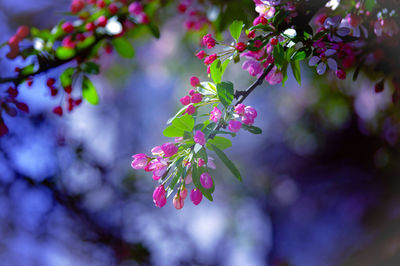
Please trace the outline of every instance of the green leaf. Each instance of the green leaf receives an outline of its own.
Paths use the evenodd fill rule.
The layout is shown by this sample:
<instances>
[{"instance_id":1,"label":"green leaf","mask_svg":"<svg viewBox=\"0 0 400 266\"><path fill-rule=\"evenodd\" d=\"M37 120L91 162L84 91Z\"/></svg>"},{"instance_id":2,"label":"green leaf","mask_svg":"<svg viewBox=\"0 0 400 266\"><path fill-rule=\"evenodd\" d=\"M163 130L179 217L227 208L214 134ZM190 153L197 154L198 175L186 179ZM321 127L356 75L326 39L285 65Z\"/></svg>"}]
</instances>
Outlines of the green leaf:
<instances>
[{"instance_id":1,"label":"green leaf","mask_svg":"<svg viewBox=\"0 0 400 266\"><path fill-rule=\"evenodd\" d=\"M261 24L259 24L254 26L253 26L249 28L250 32L252 30L258 30L256 29L262 30L266 32L273 31L273 30L270 26Z\"/></svg>"},{"instance_id":2,"label":"green leaf","mask_svg":"<svg viewBox=\"0 0 400 266\"><path fill-rule=\"evenodd\" d=\"M174 119L175 119L180 115L184 113L188 106L185 106L181 108L174 116L175 117L170 118L167 122L167 124L171 124Z\"/></svg>"},{"instance_id":3,"label":"green leaf","mask_svg":"<svg viewBox=\"0 0 400 266\"><path fill-rule=\"evenodd\" d=\"M73 85L72 84L72 77L75 71L75 68L70 67L66 69L65 69L63 73L60 76L61 85L65 88L65 87Z\"/></svg>"},{"instance_id":4,"label":"green leaf","mask_svg":"<svg viewBox=\"0 0 400 266\"><path fill-rule=\"evenodd\" d=\"M100 70L99 65L93 62L85 62L81 67L83 72L90 74L95 74L95 75L99 74Z\"/></svg>"},{"instance_id":5,"label":"green leaf","mask_svg":"<svg viewBox=\"0 0 400 266\"><path fill-rule=\"evenodd\" d=\"M208 161L208 156L206 151L204 147L203 148L202 146L200 150L196 152L196 157L199 158L203 159L207 165Z\"/></svg>"},{"instance_id":6,"label":"green leaf","mask_svg":"<svg viewBox=\"0 0 400 266\"><path fill-rule=\"evenodd\" d=\"M262 130L260 128L253 126L249 126L245 124L242 124L242 129L243 129L253 134L262 134Z\"/></svg>"},{"instance_id":7,"label":"green leaf","mask_svg":"<svg viewBox=\"0 0 400 266\"><path fill-rule=\"evenodd\" d=\"M273 56L275 60L276 61L274 61L277 66L280 67L283 65L285 57L285 53L283 48L281 44L278 43L274 48L273 51Z\"/></svg>"},{"instance_id":8,"label":"green leaf","mask_svg":"<svg viewBox=\"0 0 400 266\"><path fill-rule=\"evenodd\" d=\"M242 181L242 179L241 175L239 171L232 161L227 157L225 153L216 146L212 144L211 145L211 146L214 151L218 156L221 160L231 172L239 181Z\"/></svg>"},{"instance_id":9,"label":"green leaf","mask_svg":"<svg viewBox=\"0 0 400 266\"><path fill-rule=\"evenodd\" d=\"M88 48L89 46L95 43L96 39L94 36L92 36L85 38L86 39L82 41L77 44L77 49L80 50Z\"/></svg>"},{"instance_id":10,"label":"green leaf","mask_svg":"<svg viewBox=\"0 0 400 266\"><path fill-rule=\"evenodd\" d=\"M289 64L291 64L291 66L293 73L294 76L299 85L301 85L301 74L299 61L293 61Z\"/></svg>"},{"instance_id":11,"label":"green leaf","mask_svg":"<svg viewBox=\"0 0 400 266\"><path fill-rule=\"evenodd\" d=\"M216 84L220 83L223 75L230 61L229 60L225 60L222 64L219 59L212 63L210 67L210 71L211 77Z\"/></svg>"},{"instance_id":12,"label":"green leaf","mask_svg":"<svg viewBox=\"0 0 400 266\"><path fill-rule=\"evenodd\" d=\"M148 27L150 30L150 31L155 38L159 39L160 37L160 31L157 26L153 23L149 23L148 26Z\"/></svg>"},{"instance_id":13,"label":"green leaf","mask_svg":"<svg viewBox=\"0 0 400 266\"><path fill-rule=\"evenodd\" d=\"M231 25L230 28L230 32L233 38L237 41L238 41L239 37L240 37L243 26L243 23L244 22L235 20Z\"/></svg>"},{"instance_id":14,"label":"green leaf","mask_svg":"<svg viewBox=\"0 0 400 266\"><path fill-rule=\"evenodd\" d=\"M304 50L300 50L302 49L299 50L295 52L294 53L291 57L291 60L294 61L304 60L307 56L306 51Z\"/></svg>"},{"instance_id":15,"label":"green leaf","mask_svg":"<svg viewBox=\"0 0 400 266\"><path fill-rule=\"evenodd\" d=\"M222 82L218 84L217 85L217 94L219 99L224 106L227 107L231 104L234 98L234 91L233 84L230 82Z\"/></svg>"},{"instance_id":16,"label":"green leaf","mask_svg":"<svg viewBox=\"0 0 400 266\"><path fill-rule=\"evenodd\" d=\"M90 103L94 105L97 105L99 101L99 98L96 89L93 84L87 76L84 76L82 82L82 97L88 101Z\"/></svg>"},{"instance_id":17,"label":"green leaf","mask_svg":"<svg viewBox=\"0 0 400 266\"><path fill-rule=\"evenodd\" d=\"M200 87L198 87L198 90L201 94L206 95L215 95L217 94L217 90L215 84L214 84L210 82L201 82Z\"/></svg>"},{"instance_id":18,"label":"green leaf","mask_svg":"<svg viewBox=\"0 0 400 266\"><path fill-rule=\"evenodd\" d=\"M34 71L35 65L33 64L31 64L27 66L22 69L21 72L22 75L29 75L35 72Z\"/></svg>"},{"instance_id":19,"label":"green leaf","mask_svg":"<svg viewBox=\"0 0 400 266\"><path fill-rule=\"evenodd\" d=\"M168 126L163 132L163 135L166 137L182 137L184 134L184 130L176 128L177 127L170 125L172 126Z\"/></svg>"},{"instance_id":20,"label":"green leaf","mask_svg":"<svg viewBox=\"0 0 400 266\"><path fill-rule=\"evenodd\" d=\"M206 145L208 149L212 150L212 146L210 145L214 145L217 147L222 150L224 150L232 146L232 144L231 140L228 139L223 137L217 136L216 135L213 139L209 139Z\"/></svg>"},{"instance_id":21,"label":"green leaf","mask_svg":"<svg viewBox=\"0 0 400 266\"><path fill-rule=\"evenodd\" d=\"M194 119L191 115L187 114L177 118L172 121L172 126L174 126L176 128L181 129L181 130L190 132L193 130L194 124L195 123Z\"/></svg>"},{"instance_id":22,"label":"green leaf","mask_svg":"<svg viewBox=\"0 0 400 266\"><path fill-rule=\"evenodd\" d=\"M121 56L125 58L133 58L135 54L134 48L133 47L129 41L125 38L124 37L120 37L112 40L112 43L115 49L118 53Z\"/></svg>"},{"instance_id":23,"label":"green leaf","mask_svg":"<svg viewBox=\"0 0 400 266\"><path fill-rule=\"evenodd\" d=\"M66 60L71 58L75 56L76 52L75 53L75 49L61 46L57 48L56 53L57 58L58 58L62 60Z\"/></svg>"}]
</instances>

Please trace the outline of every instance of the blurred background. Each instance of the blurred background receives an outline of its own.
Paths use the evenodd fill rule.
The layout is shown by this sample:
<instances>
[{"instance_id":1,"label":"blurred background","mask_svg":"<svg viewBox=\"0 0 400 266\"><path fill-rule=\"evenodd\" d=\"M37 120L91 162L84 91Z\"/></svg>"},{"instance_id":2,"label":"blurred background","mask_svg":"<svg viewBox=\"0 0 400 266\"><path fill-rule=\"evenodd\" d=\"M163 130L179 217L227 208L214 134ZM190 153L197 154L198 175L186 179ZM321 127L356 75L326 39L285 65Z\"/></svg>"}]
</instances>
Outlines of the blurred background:
<instances>
[{"instance_id":1,"label":"blurred background","mask_svg":"<svg viewBox=\"0 0 400 266\"><path fill-rule=\"evenodd\" d=\"M202 81L207 79L205 67L193 54L198 50L198 34L187 34L182 17L170 18L167 9L160 39L145 37L135 42L136 56L134 60L122 59L115 54L105 54L101 57L102 75L92 78L100 94L100 104L95 106L85 103L71 113L60 118L50 112L62 99L51 97L45 85L47 78L58 76L62 68L36 78L32 87L21 87L19 99L30 103L31 114L12 118L4 117L11 132L0 140L0 265L36 265L40 266L99 265L297 265L303 266L340 265L400 265L400 192L399 181L400 173L398 136L400 132L398 108L392 104L388 90L380 94L374 92L374 82L361 75L356 84L349 78L344 81L325 75L322 79L303 66L303 83L300 88L290 75L285 87L262 85L248 98L246 104L256 107L259 114L255 124L264 130L262 136L240 132L226 153L239 167L244 178L242 184L233 178L219 161L213 175L216 181L216 190L213 204L205 199L196 207L188 199L182 211L176 211L170 202L160 210L153 205L152 194L155 184L150 175L131 169L131 154L147 152L153 147L167 141L161 134L166 122L179 107L179 98L187 93L190 75L198 75ZM20 24L48 28L57 23L69 6L70 0L0 0L0 43L6 41ZM245 88L254 80L237 64L230 67L224 79L234 81L236 88ZM0 63L1 76L10 74L22 61L10 61L3 59ZM0 49L2 59L8 49Z\"/></svg>"}]
</instances>

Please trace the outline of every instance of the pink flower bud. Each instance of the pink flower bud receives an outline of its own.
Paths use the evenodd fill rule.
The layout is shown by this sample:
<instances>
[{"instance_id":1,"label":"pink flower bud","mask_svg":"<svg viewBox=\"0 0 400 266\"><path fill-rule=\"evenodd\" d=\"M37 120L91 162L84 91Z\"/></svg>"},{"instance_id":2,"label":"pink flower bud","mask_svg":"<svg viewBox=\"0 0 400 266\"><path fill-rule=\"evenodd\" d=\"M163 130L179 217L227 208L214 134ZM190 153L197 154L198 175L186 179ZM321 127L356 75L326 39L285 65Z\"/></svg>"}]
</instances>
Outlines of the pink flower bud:
<instances>
[{"instance_id":1,"label":"pink flower bud","mask_svg":"<svg viewBox=\"0 0 400 266\"><path fill-rule=\"evenodd\" d=\"M195 143L197 143L201 145L204 145L206 141L205 140L205 135L202 131L198 130L195 132L194 139Z\"/></svg>"},{"instance_id":2,"label":"pink flower bud","mask_svg":"<svg viewBox=\"0 0 400 266\"><path fill-rule=\"evenodd\" d=\"M200 182L203 187L207 189L210 189L213 185L213 181L210 175L208 175L210 174L206 172L200 175Z\"/></svg>"},{"instance_id":3,"label":"pink flower bud","mask_svg":"<svg viewBox=\"0 0 400 266\"><path fill-rule=\"evenodd\" d=\"M181 98L180 101L183 105L187 105L190 104L191 100L190 96L185 96Z\"/></svg>"},{"instance_id":4,"label":"pink flower bud","mask_svg":"<svg viewBox=\"0 0 400 266\"><path fill-rule=\"evenodd\" d=\"M138 2L133 2L133 3L129 5L128 9L129 13L133 14L134 15L140 15L143 11L142 5Z\"/></svg>"},{"instance_id":5,"label":"pink flower bud","mask_svg":"<svg viewBox=\"0 0 400 266\"><path fill-rule=\"evenodd\" d=\"M70 22L65 22L62 26L62 30L67 33L69 33L73 32L74 28L73 24Z\"/></svg>"},{"instance_id":6,"label":"pink flower bud","mask_svg":"<svg viewBox=\"0 0 400 266\"><path fill-rule=\"evenodd\" d=\"M242 43L244 42L239 42L238 44L237 42L236 49L238 52L243 52L246 48L247 47L246 44Z\"/></svg>"},{"instance_id":7,"label":"pink flower bud","mask_svg":"<svg viewBox=\"0 0 400 266\"><path fill-rule=\"evenodd\" d=\"M186 199L188 192L186 188L184 188L180 190L180 197L184 199Z\"/></svg>"},{"instance_id":8,"label":"pink flower bud","mask_svg":"<svg viewBox=\"0 0 400 266\"><path fill-rule=\"evenodd\" d=\"M204 51L203 50L199 51L196 55L197 58L198 56L198 59L203 59L206 55Z\"/></svg>"},{"instance_id":9,"label":"pink flower bud","mask_svg":"<svg viewBox=\"0 0 400 266\"><path fill-rule=\"evenodd\" d=\"M192 88L189 92L189 95L192 96L197 92L193 89Z\"/></svg>"},{"instance_id":10,"label":"pink flower bud","mask_svg":"<svg viewBox=\"0 0 400 266\"><path fill-rule=\"evenodd\" d=\"M213 63L217 58L217 55L215 54L214 54L207 56L204 60L204 64L208 65Z\"/></svg>"},{"instance_id":11,"label":"pink flower bud","mask_svg":"<svg viewBox=\"0 0 400 266\"><path fill-rule=\"evenodd\" d=\"M243 104L240 104L236 105L234 110L235 110L236 113L240 115L244 115L245 107L245 105Z\"/></svg>"},{"instance_id":12,"label":"pink flower bud","mask_svg":"<svg viewBox=\"0 0 400 266\"><path fill-rule=\"evenodd\" d=\"M101 27L105 27L107 25L107 21L108 21L106 17L104 16L100 16L96 21L97 26Z\"/></svg>"},{"instance_id":13,"label":"pink flower bud","mask_svg":"<svg viewBox=\"0 0 400 266\"><path fill-rule=\"evenodd\" d=\"M155 205L156 206L160 208L164 206L166 203L166 193L163 185L160 185L154 190L153 195L153 201Z\"/></svg>"},{"instance_id":14,"label":"pink flower bud","mask_svg":"<svg viewBox=\"0 0 400 266\"><path fill-rule=\"evenodd\" d=\"M344 80L346 77L346 72L342 69L337 69L336 72L337 77L342 80Z\"/></svg>"},{"instance_id":15,"label":"pink flower bud","mask_svg":"<svg viewBox=\"0 0 400 266\"><path fill-rule=\"evenodd\" d=\"M142 154L137 154L132 156L132 158L134 158L131 165L132 167L133 168L137 170L142 169L146 166L148 162L148 158L145 154L141 153Z\"/></svg>"},{"instance_id":16,"label":"pink flower bud","mask_svg":"<svg viewBox=\"0 0 400 266\"><path fill-rule=\"evenodd\" d=\"M115 3L111 3L108 7L110 13L113 15L117 13L118 13L118 7Z\"/></svg>"},{"instance_id":17,"label":"pink flower bud","mask_svg":"<svg viewBox=\"0 0 400 266\"><path fill-rule=\"evenodd\" d=\"M187 185L191 183L192 181L192 173L190 173L186 176L185 180L185 184Z\"/></svg>"},{"instance_id":18,"label":"pink flower bud","mask_svg":"<svg viewBox=\"0 0 400 266\"><path fill-rule=\"evenodd\" d=\"M219 121L222 115L222 112L216 107L214 107L210 114L210 116L209 120L210 120L216 123Z\"/></svg>"},{"instance_id":19,"label":"pink flower bud","mask_svg":"<svg viewBox=\"0 0 400 266\"><path fill-rule=\"evenodd\" d=\"M200 204L200 203L202 199L202 195L201 191L196 188L192 189L190 197L190 198L194 205L196 205Z\"/></svg>"},{"instance_id":20,"label":"pink flower bud","mask_svg":"<svg viewBox=\"0 0 400 266\"><path fill-rule=\"evenodd\" d=\"M196 108L191 104L187 107L186 112L187 114L191 115L195 113L196 112Z\"/></svg>"},{"instance_id":21,"label":"pink flower bud","mask_svg":"<svg viewBox=\"0 0 400 266\"><path fill-rule=\"evenodd\" d=\"M199 93L195 93L191 98L191 102L194 103L198 103L202 101L202 95Z\"/></svg>"},{"instance_id":22,"label":"pink flower bud","mask_svg":"<svg viewBox=\"0 0 400 266\"><path fill-rule=\"evenodd\" d=\"M228 127L230 131L235 133L239 131L242 125L240 121L235 120L231 120L229 123Z\"/></svg>"},{"instance_id":23,"label":"pink flower bud","mask_svg":"<svg viewBox=\"0 0 400 266\"><path fill-rule=\"evenodd\" d=\"M17 31L16 35L21 39L23 39L29 35L29 29L28 27L23 25L24 26L20 26L17 30Z\"/></svg>"},{"instance_id":24,"label":"pink flower bud","mask_svg":"<svg viewBox=\"0 0 400 266\"><path fill-rule=\"evenodd\" d=\"M0 137L5 135L8 134L8 128L2 119L0 117Z\"/></svg>"},{"instance_id":25,"label":"pink flower bud","mask_svg":"<svg viewBox=\"0 0 400 266\"><path fill-rule=\"evenodd\" d=\"M254 117L252 115L244 113L246 114L243 116L242 117L242 122L247 125L251 125L254 124Z\"/></svg>"},{"instance_id":26,"label":"pink flower bud","mask_svg":"<svg viewBox=\"0 0 400 266\"><path fill-rule=\"evenodd\" d=\"M73 0L71 4L71 5L70 9L73 14L80 12L85 6L85 2L82 0Z\"/></svg>"},{"instance_id":27,"label":"pink flower bud","mask_svg":"<svg viewBox=\"0 0 400 266\"><path fill-rule=\"evenodd\" d=\"M254 120L257 116L257 112L256 109L250 106L247 106L245 109L245 115L249 115L249 116L253 117Z\"/></svg>"},{"instance_id":28,"label":"pink flower bud","mask_svg":"<svg viewBox=\"0 0 400 266\"><path fill-rule=\"evenodd\" d=\"M198 167L201 167L205 165L205 161L204 160L200 158L198 161Z\"/></svg>"},{"instance_id":29,"label":"pink flower bud","mask_svg":"<svg viewBox=\"0 0 400 266\"><path fill-rule=\"evenodd\" d=\"M208 34L203 37L203 43L208 46L206 47L209 49L213 48L216 44L216 43L215 39L213 39L211 34Z\"/></svg>"},{"instance_id":30,"label":"pink flower bud","mask_svg":"<svg viewBox=\"0 0 400 266\"><path fill-rule=\"evenodd\" d=\"M178 210L182 209L184 205L184 199L177 194L173 199L173 203L174 207Z\"/></svg>"},{"instance_id":31,"label":"pink flower bud","mask_svg":"<svg viewBox=\"0 0 400 266\"><path fill-rule=\"evenodd\" d=\"M170 157L176 154L178 150L178 146L177 148L174 143L169 142L164 144L161 147L161 148L165 155L165 157Z\"/></svg>"},{"instance_id":32,"label":"pink flower bud","mask_svg":"<svg viewBox=\"0 0 400 266\"><path fill-rule=\"evenodd\" d=\"M200 80L195 76L193 76L190 78L190 82L191 86L195 87L199 85L200 84Z\"/></svg>"}]
</instances>

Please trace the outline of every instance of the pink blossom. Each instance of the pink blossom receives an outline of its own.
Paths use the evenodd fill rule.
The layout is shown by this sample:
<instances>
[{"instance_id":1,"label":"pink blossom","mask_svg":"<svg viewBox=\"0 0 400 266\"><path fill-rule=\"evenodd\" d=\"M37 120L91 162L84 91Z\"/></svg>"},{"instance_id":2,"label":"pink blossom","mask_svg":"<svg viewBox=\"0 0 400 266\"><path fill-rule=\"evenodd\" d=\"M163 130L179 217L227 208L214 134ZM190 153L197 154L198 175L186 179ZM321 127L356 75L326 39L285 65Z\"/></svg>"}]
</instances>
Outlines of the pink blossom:
<instances>
[{"instance_id":1,"label":"pink blossom","mask_svg":"<svg viewBox=\"0 0 400 266\"><path fill-rule=\"evenodd\" d=\"M261 74L263 70L263 69L260 63L256 61L252 60L248 60L244 62L242 66L243 69L248 71L251 76L257 76Z\"/></svg>"},{"instance_id":2,"label":"pink blossom","mask_svg":"<svg viewBox=\"0 0 400 266\"><path fill-rule=\"evenodd\" d=\"M217 58L217 55L216 54L212 54L212 55L207 56L204 61L204 64L208 65L213 63Z\"/></svg>"},{"instance_id":3,"label":"pink blossom","mask_svg":"<svg viewBox=\"0 0 400 266\"><path fill-rule=\"evenodd\" d=\"M199 93L195 93L191 98L191 102L194 103L198 103L202 101L202 95Z\"/></svg>"},{"instance_id":4,"label":"pink blossom","mask_svg":"<svg viewBox=\"0 0 400 266\"><path fill-rule=\"evenodd\" d=\"M187 174L187 175L185 179L185 183L186 185L191 183L192 181L192 173L191 173Z\"/></svg>"},{"instance_id":5,"label":"pink blossom","mask_svg":"<svg viewBox=\"0 0 400 266\"><path fill-rule=\"evenodd\" d=\"M190 115L194 114L196 111L196 109L191 103L187 108L185 112Z\"/></svg>"},{"instance_id":6,"label":"pink blossom","mask_svg":"<svg viewBox=\"0 0 400 266\"><path fill-rule=\"evenodd\" d=\"M247 114L253 117L254 118L258 117L257 116L257 112L256 109L250 106L247 106L245 109L245 115Z\"/></svg>"},{"instance_id":7,"label":"pink blossom","mask_svg":"<svg viewBox=\"0 0 400 266\"><path fill-rule=\"evenodd\" d=\"M137 170L142 169L146 166L148 162L148 158L146 154L140 153L142 154L137 154L132 156L132 158L134 158L131 164L132 168L136 169Z\"/></svg>"},{"instance_id":8,"label":"pink blossom","mask_svg":"<svg viewBox=\"0 0 400 266\"><path fill-rule=\"evenodd\" d=\"M279 71L278 70L276 66L275 65L267 75L265 79L265 80L269 82L270 85L275 85L281 83L283 79L283 74Z\"/></svg>"},{"instance_id":9,"label":"pink blossom","mask_svg":"<svg viewBox=\"0 0 400 266\"><path fill-rule=\"evenodd\" d=\"M189 95L192 96L197 92L193 89L192 88L189 92Z\"/></svg>"},{"instance_id":10,"label":"pink blossom","mask_svg":"<svg viewBox=\"0 0 400 266\"><path fill-rule=\"evenodd\" d=\"M247 125L251 125L254 124L254 117L251 115L245 113L244 117L243 115L242 118L242 122Z\"/></svg>"},{"instance_id":11,"label":"pink blossom","mask_svg":"<svg viewBox=\"0 0 400 266\"><path fill-rule=\"evenodd\" d=\"M214 107L210 114L210 116L209 120L210 120L216 123L220 120L222 113L217 107Z\"/></svg>"},{"instance_id":12,"label":"pink blossom","mask_svg":"<svg viewBox=\"0 0 400 266\"><path fill-rule=\"evenodd\" d=\"M165 155L165 157L170 157L176 154L178 150L178 147L173 143L169 142L164 144L161 146L161 148Z\"/></svg>"},{"instance_id":13,"label":"pink blossom","mask_svg":"<svg viewBox=\"0 0 400 266\"><path fill-rule=\"evenodd\" d=\"M213 181L210 175L208 175L210 174L206 172L200 175L200 182L203 187L207 189L208 189L212 188L213 184Z\"/></svg>"},{"instance_id":14,"label":"pink blossom","mask_svg":"<svg viewBox=\"0 0 400 266\"><path fill-rule=\"evenodd\" d=\"M192 189L190 197L190 198L194 205L199 205L202 200L202 195L201 191L196 188Z\"/></svg>"},{"instance_id":15,"label":"pink blossom","mask_svg":"<svg viewBox=\"0 0 400 266\"><path fill-rule=\"evenodd\" d=\"M141 4L138 2L134 2L130 4L128 8L129 13L130 13L134 15L139 15L143 12L143 8Z\"/></svg>"},{"instance_id":16,"label":"pink blossom","mask_svg":"<svg viewBox=\"0 0 400 266\"><path fill-rule=\"evenodd\" d=\"M182 209L184 205L184 198L181 197L177 194L173 199L173 203L174 207L178 210Z\"/></svg>"},{"instance_id":17,"label":"pink blossom","mask_svg":"<svg viewBox=\"0 0 400 266\"><path fill-rule=\"evenodd\" d=\"M190 78L190 82L191 86L195 87L199 85L200 84L200 80L195 76L193 76Z\"/></svg>"},{"instance_id":18,"label":"pink blossom","mask_svg":"<svg viewBox=\"0 0 400 266\"><path fill-rule=\"evenodd\" d=\"M183 140L183 137L177 137L174 139L175 143L179 143L183 142L184 138Z\"/></svg>"},{"instance_id":19,"label":"pink blossom","mask_svg":"<svg viewBox=\"0 0 400 266\"><path fill-rule=\"evenodd\" d=\"M214 158L210 157L208 157L208 161L207 166L210 168L215 170L216 168L216 166L214 162Z\"/></svg>"},{"instance_id":20,"label":"pink blossom","mask_svg":"<svg viewBox=\"0 0 400 266\"><path fill-rule=\"evenodd\" d=\"M243 104L238 104L237 106L236 104L234 111L240 115L243 115L245 110L245 107L247 107Z\"/></svg>"},{"instance_id":21,"label":"pink blossom","mask_svg":"<svg viewBox=\"0 0 400 266\"><path fill-rule=\"evenodd\" d=\"M191 100L190 96L186 96L188 95L185 96L180 99L180 102L183 104L181 105L186 105L190 104Z\"/></svg>"},{"instance_id":22,"label":"pink blossom","mask_svg":"<svg viewBox=\"0 0 400 266\"><path fill-rule=\"evenodd\" d=\"M205 140L205 135L202 131L198 130L195 132L194 139L195 143L197 143L201 145L204 145L206 141Z\"/></svg>"},{"instance_id":23,"label":"pink blossom","mask_svg":"<svg viewBox=\"0 0 400 266\"><path fill-rule=\"evenodd\" d=\"M164 155L164 153L160 146L155 146L157 147L152 148L151 152L153 155L162 156Z\"/></svg>"},{"instance_id":24,"label":"pink blossom","mask_svg":"<svg viewBox=\"0 0 400 266\"><path fill-rule=\"evenodd\" d=\"M153 171L153 176L151 177L155 180L157 180L161 178L167 171L168 164L166 160L165 161L162 157L158 157L158 158L150 162L148 168Z\"/></svg>"},{"instance_id":25,"label":"pink blossom","mask_svg":"<svg viewBox=\"0 0 400 266\"><path fill-rule=\"evenodd\" d=\"M156 206L160 208L164 206L166 203L166 193L165 189L163 185L160 185L154 190L153 195L153 201L155 205Z\"/></svg>"},{"instance_id":26,"label":"pink blossom","mask_svg":"<svg viewBox=\"0 0 400 266\"><path fill-rule=\"evenodd\" d=\"M234 132L235 133L239 131L242 125L240 121L234 120L230 120L232 121L229 121L228 129L232 132Z\"/></svg>"}]
</instances>

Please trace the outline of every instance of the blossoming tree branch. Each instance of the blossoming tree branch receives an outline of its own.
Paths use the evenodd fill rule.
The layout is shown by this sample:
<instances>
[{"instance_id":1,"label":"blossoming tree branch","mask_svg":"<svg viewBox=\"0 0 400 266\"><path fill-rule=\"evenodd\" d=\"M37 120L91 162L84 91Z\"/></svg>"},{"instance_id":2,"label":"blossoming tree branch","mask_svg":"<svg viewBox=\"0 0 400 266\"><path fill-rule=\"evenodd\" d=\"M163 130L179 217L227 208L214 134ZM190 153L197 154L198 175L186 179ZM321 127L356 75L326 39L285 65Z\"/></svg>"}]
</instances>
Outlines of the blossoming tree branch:
<instances>
[{"instance_id":1,"label":"blossoming tree branch","mask_svg":"<svg viewBox=\"0 0 400 266\"><path fill-rule=\"evenodd\" d=\"M153 201L157 207L164 207L169 196L173 194L173 204L176 209L182 208L190 190L190 200L197 206L204 197L212 202L216 179L212 172L216 167L213 156L221 160L234 177L242 181L242 174L223 151L233 145L229 137L234 137L242 129L251 134L262 134L261 129L255 126L258 114L255 108L248 105L245 100L258 86L285 84L289 71L301 85L301 66L309 66L320 75L329 75L341 80L346 79L349 73L355 82L361 70L377 80L374 89L377 94L386 89L391 90L393 102L397 103L400 98L400 69L394 56L399 49L399 7L395 0L325 1L297 0L254 0L256 15L251 26L236 19L229 25L228 30L231 36L225 40L217 40L212 22L207 16L207 11L213 5L204 1L184 0L177 5L177 9L186 19L185 25L188 30L210 29L202 38L202 49L194 53L204 64L210 80L201 81L194 75L190 80L191 89L179 100L183 107L168 122L168 126L163 132L165 137L172 138L170 142L154 147L149 154L140 153L133 156L132 167L150 172L157 184L153 194ZM46 85L53 96L62 93L66 94L64 105L54 107L53 112L61 116L65 109L71 111L82 102L82 98L93 104L97 104L99 100L95 89L88 76L100 73L96 59L100 54L115 49L121 56L131 58L135 53L128 39L142 28L149 29L157 38L160 34L153 20L157 9L164 8L164 1L135 1L73 0L71 6L72 21L61 22L51 30L40 30L21 26L5 45L9 48L7 58L12 59L20 56L34 62L16 69L16 77L0 77L0 83L9 85L4 96L0 97L0 135L6 134L8 130L1 115L16 116L18 110L29 112L28 105L17 100L19 85L23 83L32 84L35 76L73 61L77 66L66 68L58 80L49 78ZM231 82L222 79L230 64L239 64L256 80L249 88L238 88ZM72 98L72 91L80 89L78 98ZM77 89L74 85L77 80L81 82Z\"/></svg>"}]
</instances>

